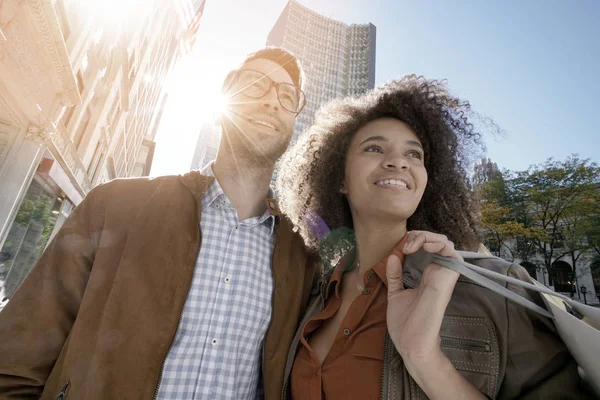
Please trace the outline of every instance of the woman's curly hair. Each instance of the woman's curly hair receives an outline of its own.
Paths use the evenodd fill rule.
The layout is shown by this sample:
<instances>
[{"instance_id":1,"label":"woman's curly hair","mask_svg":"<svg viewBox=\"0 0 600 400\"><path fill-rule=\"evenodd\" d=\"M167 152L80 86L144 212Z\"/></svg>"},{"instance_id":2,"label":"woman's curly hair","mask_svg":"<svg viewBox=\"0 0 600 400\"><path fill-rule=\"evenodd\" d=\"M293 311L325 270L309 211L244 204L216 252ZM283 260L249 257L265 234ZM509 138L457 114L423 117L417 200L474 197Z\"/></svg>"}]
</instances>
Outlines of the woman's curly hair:
<instances>
[{"instance_id":1,"label":"woman's curly hair","mask_svg":"<svg viewBox=\"0 0 600 400\"><path fill-rule=\"evenodd\" d=\"M480 242L477 232L477 214L466 170L474 158L484 150L480 132L476 131L473 119L478 119L468 102L460 100L449 93L445 81L430 80L412 75L390 82L359 97L334 100L319 111L313 124L286 154L281 162L277 180L277 189L280 207L295 225L309 248L316 252L319 248L319 239L311 230L310 222L304 217L308 213L320 216L330 229L354 228L348 202L340 190L344 175L347 152L355 133L368 122L384 117L396 118L409 125L423 145L428 181L423 197L415 212L407 221L407 230L424 230L444 234L460 249L475 249Z\"/></svg>"}]
</instances>

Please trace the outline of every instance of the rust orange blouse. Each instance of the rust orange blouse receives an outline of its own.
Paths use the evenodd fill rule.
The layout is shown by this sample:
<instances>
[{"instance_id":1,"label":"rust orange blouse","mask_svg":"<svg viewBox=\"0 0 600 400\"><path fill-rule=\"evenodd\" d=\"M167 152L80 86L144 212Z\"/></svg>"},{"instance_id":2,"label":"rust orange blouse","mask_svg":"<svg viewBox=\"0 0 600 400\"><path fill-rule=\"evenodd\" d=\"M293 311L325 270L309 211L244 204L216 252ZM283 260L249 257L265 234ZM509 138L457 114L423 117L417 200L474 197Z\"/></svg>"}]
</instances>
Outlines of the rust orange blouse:
<instances>
[{"instance_id":1,"label":"rust orange blouse","mask_svg":"<svg viewBox=\"0 0 600 400\"><path fill-rule=\"evenodd\" d=\"M388 256L364 274L364 290L352 303L340 326L328 355L321 364L308 342L310 335L318 329L324 321L334 316L341 306L340 288L345 265L340 264L332 274L326 290L326 301L324 310L309 320L303 327L299 347L291 374L291 390L292 400L319 400L376 399L380 398L385 336L387 327L386 322L387 300L387 284L385 266ZM403 260L402 248L405 242L404 238L395 247L390 254L395 254Z\"/></svg>"}]
</instances>

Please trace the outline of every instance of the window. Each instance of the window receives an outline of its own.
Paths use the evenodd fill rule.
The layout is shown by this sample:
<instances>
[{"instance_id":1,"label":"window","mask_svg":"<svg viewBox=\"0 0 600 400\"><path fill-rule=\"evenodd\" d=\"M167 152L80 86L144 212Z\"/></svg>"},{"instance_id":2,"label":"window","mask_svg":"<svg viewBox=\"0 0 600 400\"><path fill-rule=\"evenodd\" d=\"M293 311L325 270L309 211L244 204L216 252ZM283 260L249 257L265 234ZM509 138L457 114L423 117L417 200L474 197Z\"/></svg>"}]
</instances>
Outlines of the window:
<instances>
[{"instance_id":1,"label":"window","mask_svg":"<svg viewBox=\"0 0 600 400\"><path fill-rule=\"evenodd\" d=\"M99 141L96 146L96 148L92 160L88 169L88 176L90 180L94 181L98 174L105 151L105 147L102 141Z\"/></svg>"},{"instance_id":2,"label":"window","mask_svg":"<svg viewBox=\"0 0 600 400\"><path fill-rule=\"evenodd\" d=\"M76 75L77 83L80 94L82 94L84 90L84 87L83 76L80 69L80 71L78 71Z\"/></svg>"},{"instance_id":3,"label":"window","mask_svg":"<svg viewBox=\"0 0 600 400\"><path fill-rule=\"evenodd\" d=\"M27 191L10 229L5 242L0 250L0 302L11 298L15 292L33 268L49 241L56 225L61 216L61 206L68 201L55 187L50 185L40 173L36 173L32 182Z\"/></svg>"},{"instance_id":4,"label":"window","mask_svg":"<svg viewBox=\"0 0 600 400\"><path fill-rule=\"evenodd\" d=\"M590 272L591 272L594 285L597 296L599 296L600 294L600 258L598 258L594 261L593 261L590 267Z\"/></svg>"},{"instance_id":5,"label":"window","mask_svg":"<svg viewBox=\"0 0 600 400\"><path fill-rule=\"evenodd\" d=\"M63 116L63 123L66 129L74 113L75 107L76 106L70 106L72 107L68 107Z\"/></svg>"},{"instance_id":6,"label":"window","mask_svg":"<svg viewBox=\"0 0 600 400\"><path fill-rule=\"evenodd\" d=\"M91 111L88 109L86 109L75 135L73 138L73 143L76 148L79 148L80 145L86 130L88 126L91 119Z\"/></svg>"},{"instance_id":7,"label":"window","mask_svg":"<svg viewBox=\"0 0 600 400\"><path fill-rule=\"evenodd\" d=\"M536 269L537 269L535 265L533 263L529 262L525 261L527 262L522 262L521 265L522 266L526 269L528 273L533 279L537 279L536 276L537 276Z\"/></svg>"},{"instance_id":8,"label":"window","mask_svg":"<svg viewBox=\"0 0 600 400\"><path fill-rule=\"evenodd\" d=\"M557 292L569 293L570 294L574 292L575 284L573 281L573 274L572 269L570 265L563 261L556 261L551 268L550 274L551 282L554 286L554 290Z\"/></svg>"}]
</instances>

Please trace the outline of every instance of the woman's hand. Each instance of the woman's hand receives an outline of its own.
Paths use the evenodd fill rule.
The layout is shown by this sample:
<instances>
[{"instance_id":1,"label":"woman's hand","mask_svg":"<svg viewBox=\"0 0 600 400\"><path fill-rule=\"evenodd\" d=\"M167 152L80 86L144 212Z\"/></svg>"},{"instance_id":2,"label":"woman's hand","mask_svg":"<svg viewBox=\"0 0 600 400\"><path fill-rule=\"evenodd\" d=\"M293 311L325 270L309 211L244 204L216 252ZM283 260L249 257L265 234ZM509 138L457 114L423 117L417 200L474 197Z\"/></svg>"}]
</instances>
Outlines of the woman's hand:
<instances>
[{"instance_id":1,"label":"woman's hand","mask_svg":"<svg viewBox=\"0 0 600 400\"><path fill-rule=\"evenodd\" d=\"M399 258L393 255L387 261L386 270L388 289L387 325L390 336L397 350L402 357L408 372L430 399L479 399L486 398L460 374L440 349L440 329L444 314L459 276L457 272L445 268L436 264L430 264L425 269L419 286L414 289L404 289L402 278L402 266ZM428 252L463 260L446 236L424 231L410 231L403 253L408 255L416 252L422 248Z\"/></svg>"},{"instance_id":2,"label":"woman's hand","mask_svg":"<svg viewBox=\"0 0 600 400\"><path fill-rule=\"evenodd\" d=\"M388 282L388 299L387 320L388 330L397 350L405 361L424 362L429 362L441 355L439 333L443 317L459 275L458 273L435 264L428 265L425 269L419 286L414 289L404 289L402 278L402 265L397 256L390 256L387 263L386 270ZM424 231L412 231L407 234L408 238L403 252L408 255L416 252L422 248L427 252L440 254L449 257L462 259L446 236Z\"/></svg>"}]
</instances>

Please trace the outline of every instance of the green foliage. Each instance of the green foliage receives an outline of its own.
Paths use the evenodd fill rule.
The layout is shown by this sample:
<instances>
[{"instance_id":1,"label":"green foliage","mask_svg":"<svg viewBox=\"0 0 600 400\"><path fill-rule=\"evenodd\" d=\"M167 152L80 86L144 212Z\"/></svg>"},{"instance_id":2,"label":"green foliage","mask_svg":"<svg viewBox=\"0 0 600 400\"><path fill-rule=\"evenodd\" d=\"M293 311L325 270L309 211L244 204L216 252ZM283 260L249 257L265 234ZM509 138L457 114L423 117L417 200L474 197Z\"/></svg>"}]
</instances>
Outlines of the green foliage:
<instances>
[{"instance_id":1,"label":"green foliage","mask_svg":"<svg viewBox=\"0 0 600 400\"><path fill-rule=\"evenodd\" d=\"M573 266L584 250L595 249L600 255L600 169L597 164L574 155L561 162L549 158L544 164L534 165L524 171L506 171L490 180L477 191L482 203L482 224L487 245L499 255L503 248L513 259L517 257L524 261L535 254L540 254L549 272L554 260L570 255Z\"/></svg>"},{"instance_id":2,"label":"green foliage","mask_svg":"<svg viewBox=\"0 0 600 400\"><path fill-rule=\"evenodd\" d=\"M35 207L35 203L32 201L27 199L23 201L23 202L19 210L15 219L15 223L21 226L26 226L28 225Z\"/></svg>"}]
</instances>

